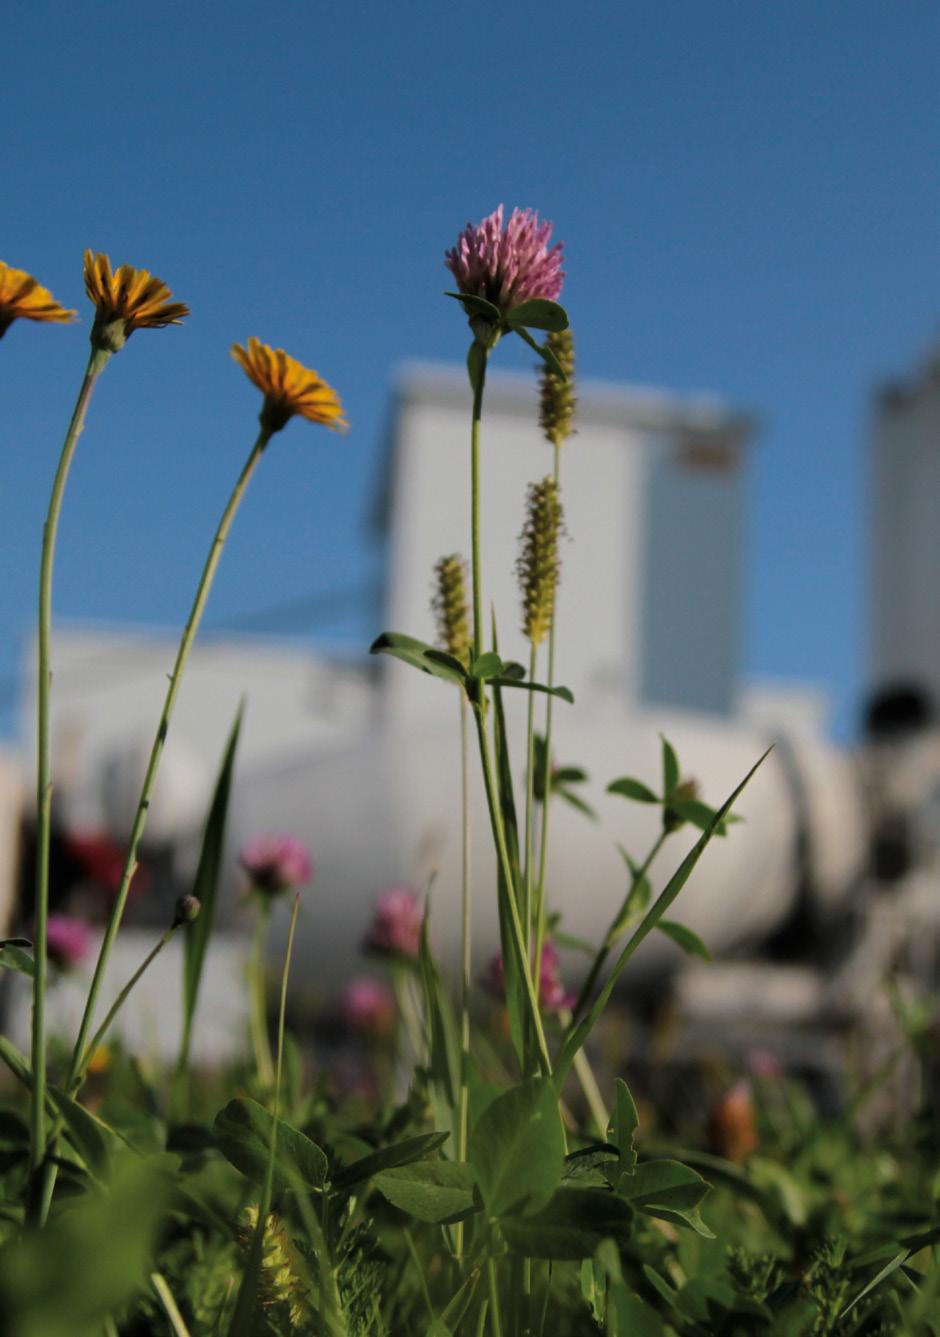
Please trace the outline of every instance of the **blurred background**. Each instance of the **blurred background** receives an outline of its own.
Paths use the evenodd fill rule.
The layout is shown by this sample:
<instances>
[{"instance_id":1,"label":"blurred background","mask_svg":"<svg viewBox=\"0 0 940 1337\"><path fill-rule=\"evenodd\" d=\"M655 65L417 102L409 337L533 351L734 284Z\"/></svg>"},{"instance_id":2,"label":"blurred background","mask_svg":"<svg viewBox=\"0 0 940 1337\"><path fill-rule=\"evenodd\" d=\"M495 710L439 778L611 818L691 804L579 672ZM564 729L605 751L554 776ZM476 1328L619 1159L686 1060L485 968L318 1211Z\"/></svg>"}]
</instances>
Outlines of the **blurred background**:
<instances>
[{"instance_id":1,"label":"blurred background","mask_svg":"<svg viewBox=\"0 0 940 1337\"><path fill-rule=\"evenodd\" d=\"M313 1000L328 998L348 970L383 885L423 885L434 869L441 953L455 948L457 744L453 693L365 653L384 626L431 638L430 569L441 552L467 549L465 321L447 300L443 250L498 203L538 208L567 248L565 293L578 352L579 434L565 449L562 480L570 536L561 584L559 673L579 702L556 728L557 761L585 767L598 825L565 808L557 822L549 896L572 933L597 939L624 891L618 840L641 859L659 815L603 795L609 779L630 773L657 787L661 731L711 803L720 802L770 741L778 747L740 806L746 821L710 851L678 909L722 961L689 966L665 939L636 959L640 1002L669 995L691 1050L724 1039L823 1066L848 1032L876 1034L890 1005L880 983L900 974L922 993L937 966L936 856L940 755L932 708L940 671L940 368L936 309L939 14L934 7L584 4L575 16L544 6L280 5L263 12L238 0L225 6L31 5L6 16L5 261L34 273L82 322L59 328L16 323L3 342L0 635L3 898L9 927L29 919L34 609L41 527L55 460L82 370L91 313L80 283L84 247L158 273L193 311L182 328L138 333L100 382L69 485L57 556L54 715L58 908L102 919L173 654L213 525L253 437L259 396L227 355L252 333L314 367L340 391L353 429L344 440L296 421L271 447L226 549L153 808L119 981L189 881L219 757L240 697L248 702L238 764L216 997L240 960L238 847L261 830L292 830L310 843L318 875L306 899L303 939ZM520 654L513 566L527 481L551 469L536 428L532 355L505 340L496 353L486 435L487 589L500 614L501 648ZM174 1036L172 955L150 998ZM235 1045L240 1019L220 1007L212 1046ZM684 830L653 877L660 885L695 836ZM495 922L480 914L479 952L493 946ZM476 874L482 901L492 873L481 853Z\"/></svg>"}]
</instances>

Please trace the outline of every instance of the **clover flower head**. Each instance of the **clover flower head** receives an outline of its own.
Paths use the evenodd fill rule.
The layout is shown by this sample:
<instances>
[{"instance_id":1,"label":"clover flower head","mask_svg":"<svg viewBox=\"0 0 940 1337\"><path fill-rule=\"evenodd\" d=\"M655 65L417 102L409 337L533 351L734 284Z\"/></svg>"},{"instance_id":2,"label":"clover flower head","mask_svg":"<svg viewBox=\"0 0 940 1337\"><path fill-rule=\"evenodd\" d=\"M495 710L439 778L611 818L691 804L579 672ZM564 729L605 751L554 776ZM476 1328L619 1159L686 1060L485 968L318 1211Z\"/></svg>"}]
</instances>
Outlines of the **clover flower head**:
<instances>
[{"instance_id":1,"label":"clover flower head","mask_svg":"<svg viewBox=\"0 0 940 1337\"><path fill-rule=\"evenodd\" d=\"M270 434L279 430L295 415L338 431L345 431L349 426L343 415L343 407L336 391L314 371L306 367L281 349L274 349L251 336L246 347L236 344L231 348L232 355L252 381L265 395L260 417L262 425Z\"/></svg>"},{"instance_id":2,"label":"clover flower head","mask_svg":"<svg viewBox=\"0 0 940 1337\"><path fill-rule=\"evenodd\" d=\"M349 981L343 993L343 1017L349 1030L374 1037L388 1036L394 1028L396 1010L395 999L388 985L376 978L363 976Z\"/></svg>"},{"instance_id":3,"label":"clover flower head","mask_svg":"<svg viewBox=\"0 0 940 1337\"><path fill-rule=\"evenodd\" d=\"M565 989L560 974L560 963L557 949L551 939L545 939L542 948L539 988L539 1004L545 1012L554 1012L573 1006L577 995ZM487 972L481 981L486 989L496 997L505 998L505 970L502 954L498 952L491 959Z\"/></svg>"},{"instance_id":4,"label":"clover flower head","mask_svg":"<svg viewBox=\"0 0 940 1337\"><path fill-rule=\"evenodd\" d=\"M501 203L495 211L476 225L468 223L453 248L445 252L445 264L453 275L461 293L482 297L497 306L503 316L522 303L538 297L557 302L561 292L565 275L562 266L563 244L550 245L553 224L539 220L537 210L515 208L503 230L504 207Z\"/></svg>"},{"instance_id":5,"label":"clover flower head","mask_svg":"<svg viewBox=\"0 0 940 1337\"><path fill-rule=\"evenodd\" d=\"M86 921L64 914L49 914L47 921L47 933L46 938L48 959L62 972L78 967L88 956L91 945L91 931Z\"/></svg>"},{"instance_id":6,"label":"clover flower head","mask_svg":"<svg viewBox=\"0 0 940 1337\"><path fill-rule=\"evenodd\" d=\"M366 949L382 954L417 959L420 949L423 915L418 893L408 886L394 886L385 890L378 899L373 920L365 942Z\"/></svg>"},{"instance_id":7,"label":"clover flower head","mask_svg":"<svg viewBox=\"0 0 940 1337\"><path fill-rule=\"evenodd\" d=\"M75 317L76 312L63 307L54 299L49 291L27 272L10 266L0 260L0 338L15 320L21 318L42 322L69 322Z\"/></svg>"},{"instance_id":8,"label":"clover flower head","mask_svg":"<svg viewBox=\"0 0 940 1337\"><path fill-rule=\"evenodd\" d=\"M171 301L172 292L163 281L146 270L123 265L113 272L108 255L85 250L84 277L86 293L97 309L91 336L92 345L107 352L118 352L132 332L142 328L162 328L172 324L180 324L183 318L189 315L189 308L183 303Z\"/></svg>"},{"instance_id":9,"label":"clover flower head","mask_svg":"<svg viewBox=\"0 0 940 1337\"><path fill-rule=\"evenodd\" d=\"M246 844L240 855L240 862L251 880L252 888L267 895L276 895L309 882L313 874L313 867L306 845L296 837L288 834L264 834L255 837Z\"/></svg>"}]
</instances>

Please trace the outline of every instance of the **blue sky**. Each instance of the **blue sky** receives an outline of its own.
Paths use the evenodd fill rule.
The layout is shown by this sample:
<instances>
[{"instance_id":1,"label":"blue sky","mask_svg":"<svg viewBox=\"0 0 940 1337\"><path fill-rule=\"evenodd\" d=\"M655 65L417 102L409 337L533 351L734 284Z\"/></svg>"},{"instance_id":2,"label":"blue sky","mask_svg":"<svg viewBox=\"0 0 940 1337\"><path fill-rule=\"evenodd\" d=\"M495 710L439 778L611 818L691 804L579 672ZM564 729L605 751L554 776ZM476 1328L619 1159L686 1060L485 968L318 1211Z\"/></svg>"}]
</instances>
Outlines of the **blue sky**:
<instances>
[{"instance_id":1,"label":"blue sky","mask_svg":"<svg viewBox=\"0 0 940 1337\"><path fill-rule=\"evenodd\" d=\"M865 441L872 385L921 359L937 332L940 11L932 3L659 3L293 4L62 5L37 2L5 14L3 260L31 271L84 320L70 329L17 322L2 342L0 589L0 727L12 726L10 691L33 620L40 528L59 444L86 357L89 311L79 274L84 246L159 273L194 313L181 329L136 334L100 382L69 487L55 577L58 615L181 623L210 532L253 435L258 395L228 357L228 345L251 334L287 348L340 388L354 429L345 440L295 422L275 441L235 527L206 621L221 624L260 608L369 582L378 569L367 531L392 371L402 359L462 358L466 327L442 292L442 252L463 225L501 202L538 207L566 243L569 307L585 376L716 393L757 411L764 428L751 468L746 669L823 681L831 689L845 730L864 684ZM318 625L320 638L363 646L377 627L364 605Z\"/></svg>"}]
</instances>

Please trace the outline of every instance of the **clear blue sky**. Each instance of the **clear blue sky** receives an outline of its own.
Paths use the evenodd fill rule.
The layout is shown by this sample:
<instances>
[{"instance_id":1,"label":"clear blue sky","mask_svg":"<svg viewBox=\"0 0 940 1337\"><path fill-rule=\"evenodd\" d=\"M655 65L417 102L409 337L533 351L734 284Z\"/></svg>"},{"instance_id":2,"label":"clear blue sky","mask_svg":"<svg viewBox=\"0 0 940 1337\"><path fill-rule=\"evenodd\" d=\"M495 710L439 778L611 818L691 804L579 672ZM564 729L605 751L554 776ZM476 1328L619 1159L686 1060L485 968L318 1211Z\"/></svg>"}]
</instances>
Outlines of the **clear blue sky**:
<instances>
[{"instance_id":1,"label":"clear blue sky","mask_svg":"<svg viewBox=\"0 0 940 1337\"><path fill-rule=\"evenodd\" d=\"M15 324L0 346L1 501L0 678L8 687L32 624L41 521L62 433L85 361L90 310L81 288L81 252L86 245L160 274L194 312L183 328L136 334L102 379L69 487L56 572L56 610L61 615L177 624L184 617L211 528L254 432L259 399L226 350L251 334L289 349L340 388L354 430L343 440L295 421L274 444L239 519L211 603L207 623L368 579L377 569L365 522L379 463L390 373L402 358L462 358L467 340L461 316L443 297L442 249L499 201L538 207L567 245L567 304L586 376L713 392L756 410L765 425L751 471L746 667L753 672L816 678L830 686L846 727L864 681L865 437L872 383L913 365L937 334L940 12L934 3L691 3L435 3L70 5L35 2L9 7L4 19L3 260L33 272L84 319L75 328ZM320 626L320 634L362 646L377 628L364 612ZM0 720L12 724L8 692Z\"/></svg>"}]
</instances>

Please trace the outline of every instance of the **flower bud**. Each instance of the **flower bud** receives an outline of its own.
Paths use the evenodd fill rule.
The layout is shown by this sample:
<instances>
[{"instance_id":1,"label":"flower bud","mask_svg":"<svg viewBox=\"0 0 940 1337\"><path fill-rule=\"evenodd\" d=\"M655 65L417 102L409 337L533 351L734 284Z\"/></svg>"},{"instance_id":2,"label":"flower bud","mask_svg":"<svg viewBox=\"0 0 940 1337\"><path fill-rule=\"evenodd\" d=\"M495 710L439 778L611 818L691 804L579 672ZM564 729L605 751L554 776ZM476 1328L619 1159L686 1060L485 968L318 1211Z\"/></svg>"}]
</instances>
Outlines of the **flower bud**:
<instances>
[{"instance_id":1,"label":"flower bud","mask_svg":"<svg viewBox=\"0 0 940 1337\"><path fill-rule=\"evenodd\" d=\"M179 896L176 902L173 927L194 922L199 915L202 907L198 898L190 894Z\"/></svg>"},{"instance_id":2,"label":"flower bud","mask_svg":"<svg viewBox=\"0 0 940 1337\"><path fill-rule=\"evenodd\" d=\"M680 829L687 820L667 802L664 806L662 819L663 829L667 834L671 834ZM697 781L693 779L686 779L679 783L674 791L669 797L674 800L693 800L697 798L699 787Z\"/></svg>"}]
</instances>

